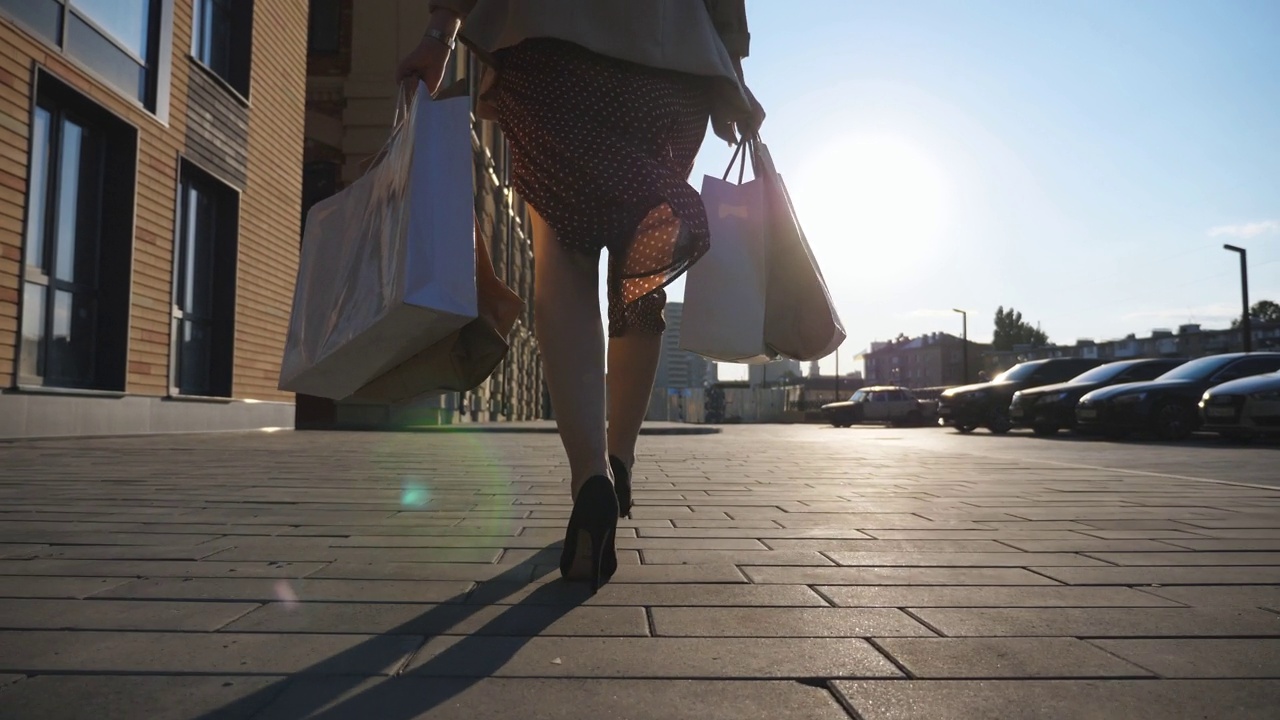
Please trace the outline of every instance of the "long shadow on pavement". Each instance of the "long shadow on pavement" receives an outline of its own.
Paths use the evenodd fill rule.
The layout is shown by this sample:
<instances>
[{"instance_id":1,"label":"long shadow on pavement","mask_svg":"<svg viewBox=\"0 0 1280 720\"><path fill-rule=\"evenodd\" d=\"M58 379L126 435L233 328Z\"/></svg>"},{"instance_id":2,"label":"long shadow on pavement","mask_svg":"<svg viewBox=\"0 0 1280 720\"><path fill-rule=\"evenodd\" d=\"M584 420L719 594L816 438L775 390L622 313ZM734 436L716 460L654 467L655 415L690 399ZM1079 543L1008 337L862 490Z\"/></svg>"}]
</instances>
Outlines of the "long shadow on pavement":
<instances>
[{"instance_id":1,"label":"long shadow on pavement","mask_svg":"<svg viewBox=\"0 0 1280 720\"><path fill-rule=\"evenodd\" d=\"M412 671L413 678L438 678L425 693L421 684L398 682L396 676L354 675L340 669L356 664L386 668L405 659L403 646L385 642L387 637L420 638L424 627L454 624L539 582L559 561L559 543L538 550L534 555L465 594L434 606L415 618L262 689L202 715L194 720L227 720L234 718L278 718L410 720L444 703L501 669L528 640L537 635L591 597L589 590L583 583L544 582L520 601L509 606L475 632L465 636ZM502 633L486 632L511 625L511 614L533 606L540 609L519 623L519 635L504 634L505 643L487 641ZM467 598L483 591L490 604L466 604ZM426 646L419 643L410 659ZM427 635L427 641L444 635Z\"/></svg>"}]
</instances>

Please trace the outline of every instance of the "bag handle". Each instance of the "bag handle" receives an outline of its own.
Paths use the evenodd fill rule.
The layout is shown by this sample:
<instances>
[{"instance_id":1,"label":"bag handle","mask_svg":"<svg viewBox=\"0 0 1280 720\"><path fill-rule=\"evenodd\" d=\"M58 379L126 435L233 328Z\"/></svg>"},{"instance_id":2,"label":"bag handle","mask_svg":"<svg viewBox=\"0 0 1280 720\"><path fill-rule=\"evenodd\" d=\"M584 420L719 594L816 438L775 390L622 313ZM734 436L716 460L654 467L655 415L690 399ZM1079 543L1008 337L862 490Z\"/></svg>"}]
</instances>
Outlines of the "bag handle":
<instances>
[{"instance_id":1,"label":"bag handle","mask_svg":"<svg viewBox=\"0 0 1280 720\"><path fill-rule=\"evenodd\" d=\"M721 179L726 181L735 164L739 165L738 179L737 184L742 185L744 178L746 165L749 157L754 177L757 173L756 154L756 137L744 137L737 146Z\"/></svg>"}]
</instances>

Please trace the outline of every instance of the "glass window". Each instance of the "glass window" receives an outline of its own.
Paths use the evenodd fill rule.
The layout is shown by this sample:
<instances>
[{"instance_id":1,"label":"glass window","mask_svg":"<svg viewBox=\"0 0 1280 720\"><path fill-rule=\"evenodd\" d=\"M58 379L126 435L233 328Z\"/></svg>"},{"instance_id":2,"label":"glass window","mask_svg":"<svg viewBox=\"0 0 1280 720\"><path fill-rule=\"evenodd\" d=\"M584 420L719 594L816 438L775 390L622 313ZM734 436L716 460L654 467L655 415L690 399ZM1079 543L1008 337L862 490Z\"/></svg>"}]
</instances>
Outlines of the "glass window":
<instances>
[{"instance_id":1,"label":"glass window","mask_svg":"<svg viewBox=\"0 0 1280 720\"><path fill-rule=\"evenodd\" d=\"M151 26L151 8L153 0L71 0L71 7L110 36L120 45L131 52L141 60L147 57L149 31Z\"/></svg>"},{"instance_id":2,"label":"glass window","mask_svg":"<svg viewBox=\"0 0 1280 720\"><path fill-rule=\"evenodd\" d=\"M339 52L341 37L341 0L310 0L310 5L308 35L308 48L309 52L320 54L333 54Z\"/></svg>"},{"instance_id":3,"label":"glass window","mask_svg":"<svg viewBox=\"0 0 1280 720\"><path fill-rule=\"evenodd\" d=\"M23 301L19 374L20 383L73 388L104 389L122 388L123 378L113 369L123 366L122 356L127 328L127 312L117 306L115 314L104 310L128 299L129 277L120 267L128 267L132 209L133 155L136 140L118 123L96 119L88 103L66 98L66 91L46 88L46 84L57 86L41 76L37 83L37 100L31 134L31 163L26 226L22 297Z\"/></svg>"},{"instance_id":4,"label":"glass window","mask_svg":"<svg viewBox=\"0 0 1280 720\"><path fill-rule=\"evenodd\" d=\"M232 362L236 236L235 198L233 193L219 183L191 168L184 168L179 206L179 228L174 283L175 389L182 395L225 397L231 394L230 379Z\"/></svg>"},{"instance_id":5,"label":"glass window","mask_svg":"<svg viewBox=\"0 0 1280 720\"><path fill-rule=\"evenodd\" d=\"M247 96L249 88L249 62L253 11L251 0L194 0L193 16L192 52L193 56L229 84L242 95Z\"/></svg>"}]
</instances>

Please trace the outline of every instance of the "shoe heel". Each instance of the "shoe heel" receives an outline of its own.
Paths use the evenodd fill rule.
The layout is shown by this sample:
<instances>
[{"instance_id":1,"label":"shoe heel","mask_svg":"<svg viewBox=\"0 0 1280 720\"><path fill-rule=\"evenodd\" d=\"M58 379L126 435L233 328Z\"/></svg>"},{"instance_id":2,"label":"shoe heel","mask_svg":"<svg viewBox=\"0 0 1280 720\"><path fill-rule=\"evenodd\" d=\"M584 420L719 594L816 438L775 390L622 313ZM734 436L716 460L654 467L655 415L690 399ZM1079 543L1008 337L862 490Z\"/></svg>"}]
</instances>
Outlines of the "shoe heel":
<instances>
[{"instance_id":1,"label":"shoe heel","mask_svg":"<svg viewBox=\"0 0 1280 720\"><path fill-rule=\"evenodd\" d=\"M610 454L609 459L614 478L614 487L619 508L619 517L631 518L633 505L632 494L632 482L631 473L621 459Z\"/></svg>"},{"instance_id":2,"label":"shoe heel","mask_svg":"<svg viewBox=\"0 0 1280 720\"><path fill-rule=\"evenodd\" d=\"M597 476L588 480L579 491L567 528L561 560L561 575L568 580L591 580L593 593L616 572L617 564L615 545L616 528L619 511L614 490L607 477Z\"/></svg>"}]
</instances>

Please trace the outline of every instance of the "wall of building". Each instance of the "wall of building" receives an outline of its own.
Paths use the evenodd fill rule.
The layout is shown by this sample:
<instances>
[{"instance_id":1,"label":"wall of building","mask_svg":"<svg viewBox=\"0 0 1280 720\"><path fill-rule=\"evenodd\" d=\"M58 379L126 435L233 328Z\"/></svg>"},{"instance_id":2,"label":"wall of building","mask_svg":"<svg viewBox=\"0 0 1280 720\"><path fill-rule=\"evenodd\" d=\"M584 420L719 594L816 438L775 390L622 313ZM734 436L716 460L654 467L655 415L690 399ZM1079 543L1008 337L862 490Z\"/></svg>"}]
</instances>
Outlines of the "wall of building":
<instances>
[{"instance_id":1,"label":"wall of building","mask_svg":"<svg viewBox=\"0 0 1280 720\"><path fill-rule=\"evenodd\" d=\"M306 0L257 0L251 5L252 43L245 92L238 92L193 57L193 1L155 0L159 23L154 64L160 101L149 107L98 75L101 68L78 58L18 19L22 0L6 0L0 3L0 383L0 436L149 432L163 430L233 429L292 425L292 395L275 389L296 271L305 78ZM28 214L33 117L37 78L41 72L136 131L137 145L128 295L127 362L122 381L107 392L64 392L62 388L21 384L17 371L24 277L24 233L31 221ZM233 347L229 391L212 400L181 398L175 388L175 238L178 232L178 187L185 166L206 174L236 197Z\"/></svg>"}]
</instances>

